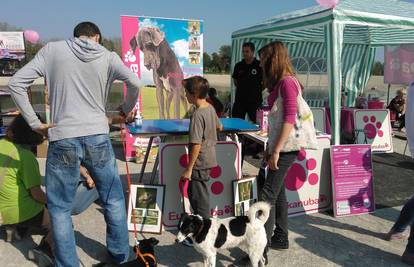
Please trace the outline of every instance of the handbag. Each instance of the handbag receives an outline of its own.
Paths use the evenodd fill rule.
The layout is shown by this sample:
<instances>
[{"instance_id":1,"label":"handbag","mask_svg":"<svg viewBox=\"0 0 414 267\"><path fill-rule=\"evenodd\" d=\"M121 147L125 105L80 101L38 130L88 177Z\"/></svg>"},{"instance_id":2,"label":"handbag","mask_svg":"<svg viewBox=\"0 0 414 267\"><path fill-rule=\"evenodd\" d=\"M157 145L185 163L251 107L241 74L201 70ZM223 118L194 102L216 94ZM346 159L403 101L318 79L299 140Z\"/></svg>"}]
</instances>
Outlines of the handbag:
<instances>
[{"instance_id":1,"label":"handbag","mask_svg":"<svg viewBox=\"0 0 414 267\"><path fill-rule=\"evenodd\" d=\"M297 103L297 113L295 117L295 123L293 129L290 133L288 138L281 151L282 152L298 151L302 149L317 149L318 146L312 111L302 96L300 84L294 76L293 78L296 84L298 90ZM280 135L284 121L283 120L283 98L280 93L276 101L275 101L269 114L269 131L268 129L269 139L268 143L270 148L273 148Z\"/></svg>"}]
</instances>

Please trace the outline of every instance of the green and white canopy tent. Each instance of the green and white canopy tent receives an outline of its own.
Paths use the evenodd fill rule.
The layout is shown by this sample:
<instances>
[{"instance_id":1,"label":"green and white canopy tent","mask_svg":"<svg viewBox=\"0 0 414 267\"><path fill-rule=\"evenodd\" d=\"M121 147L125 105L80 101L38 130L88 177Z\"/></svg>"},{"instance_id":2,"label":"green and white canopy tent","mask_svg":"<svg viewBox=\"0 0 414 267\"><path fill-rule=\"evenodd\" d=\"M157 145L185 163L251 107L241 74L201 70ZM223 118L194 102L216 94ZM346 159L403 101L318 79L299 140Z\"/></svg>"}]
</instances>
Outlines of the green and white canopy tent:
<instances>
[{"instance_id":1,"label":"green and white canopy tent","mask_svg":"<svg viewBox=\"0 0 414 267\"><path fill-rule=\"evenodd\" d=\"M317 6L274 17L256 25L236 31L232 35L232 67L242 58L241 47L244 42L253 42L258 50L269 42L276 40L282 41L287 45L291 57L317 57L326 59L327 67L330 106L331 110L332 135L334 144L339 144L340 136L340 121L341 88L348 92L347 106L352 106L356 98L366 86L370 76L377 47L395 44L414 43L414 5L403 1L395 0L342 0L334 9L328 9Z\"/></svg>"}]
</instances>

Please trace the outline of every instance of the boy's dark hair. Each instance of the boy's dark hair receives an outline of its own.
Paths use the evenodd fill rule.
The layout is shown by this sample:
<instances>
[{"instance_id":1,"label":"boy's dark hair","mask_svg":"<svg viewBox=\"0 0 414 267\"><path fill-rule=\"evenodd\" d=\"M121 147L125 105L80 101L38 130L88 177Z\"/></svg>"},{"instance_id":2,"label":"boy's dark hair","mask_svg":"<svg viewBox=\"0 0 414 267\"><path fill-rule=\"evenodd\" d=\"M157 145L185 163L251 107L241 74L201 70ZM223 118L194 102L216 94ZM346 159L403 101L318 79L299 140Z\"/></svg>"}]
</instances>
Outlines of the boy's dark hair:
<instances>
[{"instance_id":1,"label":"boy's dark hair","mask_svg":"<svg viewBox=\"0 0 414 267\"><path fill-rule=\"evenodd\" d=\"M41 144L43 141L43 136L40 134L32 130L31 128L25 120L22 115L17 115L8 127L6 131L7 139L12 142L16 144L34 146ZM40 119L40 117L37 113L38 118Z\"/></svg>"},{"instance_id":2,"label":"boy's dark hair","mask_svg":"<svg viewBox=\"0 0 414 267\"><path fill-rule=\"evenodd\" d=\"M99 39L99 43L102 44L102 35L98 26L95 24L91 22L87 21L88 22L82 22L77 25L74 29L73 35L76 37L84 36L91 37L96 36L94 35L99 34L100 38Z\"/></svg>"},{"instance_id":3,"label":"boy's dark hair","mask_svg":"<svg viewBox=\"0 0 414 267\"><path fill-rule=\"evenodd\" d=\"M255 50L255 45L251 42L245 42L247 43L243 43L242 48L246 47L250 48L250 49L253 53Z\"/></svg>"},{"instance_id":4,"label":"boy's dark hair","mask_svg":"<svg viewBox=\"0 0 414 267\"><path fill-rule=\"evenodd\" d=\"M204 78L200 76L194 76L183 80L182 83L183 86L188 93L195 96L200 99L204 99L207 97L208 93L210 87L208 81Z\"/></svg>"}]
</instances>

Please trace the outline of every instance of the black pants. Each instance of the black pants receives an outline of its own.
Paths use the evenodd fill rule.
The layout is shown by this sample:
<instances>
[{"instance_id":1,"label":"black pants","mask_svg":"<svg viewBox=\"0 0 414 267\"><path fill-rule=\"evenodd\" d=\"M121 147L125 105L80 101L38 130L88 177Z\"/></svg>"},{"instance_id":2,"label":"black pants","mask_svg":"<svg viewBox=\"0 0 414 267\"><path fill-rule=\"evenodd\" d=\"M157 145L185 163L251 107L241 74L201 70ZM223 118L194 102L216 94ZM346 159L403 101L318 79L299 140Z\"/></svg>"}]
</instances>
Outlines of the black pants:
<instances>
[{"instance_id":1,"label":"black pants","mask_svg":"<svg viewBox=\"0 0 414 267\"><path fill-rule=\"evenodd\" d=\"M397 128L402 129L405 127L405 114L403 114L397 118L397 120L399 123L399 127Z\"/></svg>"},{"instance_id":2,"label":"black pants","mask_svg":"<svg viewBox=\"0 0 414 267\"><path fill-rule=\"evenodd\" d=\"M209 192L207 183L209 179L209 173L210 169L198 170L193 169L192 174L191 181L190 179L188 190L189 200L194 213L199 215L204 218L210 218L210 205Z\"/></svg>"},{"instance_id":3,"label":"black pants","mask_svg":"<svg viewBox=\"0 0 414 267\"><path fill-rule=\"evenodd\" d=\"M232 117L234 118L238 118L245 119L246 113L247 113L249 118L252 122L256 123L256 112L259 107L260 107L260 103L250 103L240 102L236 101L233 106L232 113Z\"/></svg>"},{"instance_id":4,"label":"black pants","mask_svg":"<svg viewBox=\"0 0 414 267\"><path fill-rule=\"evenodd\" d=\"M275 171L269 169L268 173L259 194L259 200L269 202L272 206L269 218L265 225L268 242L270 242L272 236L276 234L281 237L286 238L288 237L288 224L287 220L288 214L287 200L285 190L284 182L288 169L290 168L297 156L298 151L294 151L296 152L280 153L278 164L279 169ZM273 229L276 224L276 230Z\"/></svg>"}]
</instances>

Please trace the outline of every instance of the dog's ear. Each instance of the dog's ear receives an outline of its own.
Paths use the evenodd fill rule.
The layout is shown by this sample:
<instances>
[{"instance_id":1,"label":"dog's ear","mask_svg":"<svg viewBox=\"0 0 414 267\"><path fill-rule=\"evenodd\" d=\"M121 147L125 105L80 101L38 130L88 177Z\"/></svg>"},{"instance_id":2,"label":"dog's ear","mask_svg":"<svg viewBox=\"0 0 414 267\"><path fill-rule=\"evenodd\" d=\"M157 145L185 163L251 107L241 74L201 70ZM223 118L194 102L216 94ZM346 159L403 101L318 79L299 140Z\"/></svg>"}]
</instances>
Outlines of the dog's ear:
<instances>
[{"instance_id":1,"label":"dog's ear","mask_svg":"<svg viewBox=\"0 0 414 267\"><path fill-rule=\"evenodd\" d=\"M182 223L188 216L188 215L187 213L183 213L180 215L180 219L178 223L177 228L180 230Z\"/></svg>"},{"instance_id":2,"label":"dog's ear","mask_svg":"<svg viewBox=\"0 0 414 267\"><path fill-rule=\"evenodd\" d=\"M134 36L130 41L130 48L131 48L133 52L135 52L138 44L137 43L136 36Z\"/></svg>"},{"instance_id":3,"label":"dog's ear","mask_svg":"<svg viewBox=\"0 0 414 267\"><path fill-rule=\"evenodd\" d=\"M157 27L149 27L148 30L149 34L150 32L151 39L154 45L155 46L159 46L162 41L163 41L165 36L164 32L161 32L159 28Z\"/></svg>"},{"instance_id":4,"label":"dog's ear","mask_svg":"<svg viewBox=\"0 0 414 267\"><path fill-rule=\"evenodd\" d=\"M159 242L160 241L155 238L151 237L150 240L151 244L154 246L156 246Z\"/></svg>"}]
</instances>

